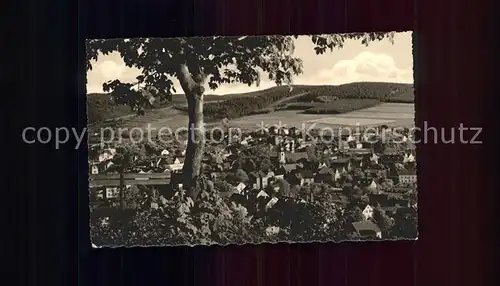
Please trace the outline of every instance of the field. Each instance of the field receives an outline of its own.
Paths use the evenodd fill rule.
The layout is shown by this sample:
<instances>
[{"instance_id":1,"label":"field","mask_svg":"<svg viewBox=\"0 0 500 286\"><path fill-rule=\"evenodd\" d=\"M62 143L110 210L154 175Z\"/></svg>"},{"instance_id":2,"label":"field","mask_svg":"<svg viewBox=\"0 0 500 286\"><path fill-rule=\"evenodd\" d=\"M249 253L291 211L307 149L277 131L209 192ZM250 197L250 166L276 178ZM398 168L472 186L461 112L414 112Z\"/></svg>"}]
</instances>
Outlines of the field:
<instances>
[{"instance_id":1,"label":"field","mask_svg":"<svg viewBox=\"0 0 500 286\"><path fill-rule=\"evenodd\" d=\"M358 83L339 86L295 86L292 93L288 93L288 87L278 87L256 92L242 94L224 95L222 101L219 95L206 95L205 118L208 127L220 125L221 118L228 117L231 126L249 130L256 130L260 126L281 124L303 128L308 128L313 125L317 128L325 127L334 128L345 126L368 126L385 124L391 126L414 126L414 103L413 89L411 85L376 83ZM161 128L169 128L173 130L187 127L187 114L183 109L186 103L184 95L174 95L171 102L167 106L157 105L155 109L149 110L142 116L136 116L127 106L114 106L110 100L109 94L88 95L89 133L97 135L100 127L139 128L143 129L150 128L152 133Z\"/></svg>"},{"instance_id":2,"label":"field","mask_svg":"<svg viewBox=\"0 0 500 286\"><path fill-rule=\"evenodd\" d=\"M308 128L314 124L317 128L326 127L335 128L343 126L368 126L385 124L389 126L395 126L410 127L414 126L414 104L396 103L383 103L377 106L337 115L304 114L302 111L288 110L279 111L268 114L254 115L229 121L231 125L246 129L257 129L261 124L268 125L276 125L280 123L289 127L294 126L300 128Z\"/></svg>"},{"instance_id":3,"label":"field","mask_svg":"<svg viewBox=\"0 0 500 286\"><path fill-rule=\"evenodd\" d=\"M313 108L310 108L304 111L304 113L311 114L338 114L345 113L361 109L375 106L381 103L378 99L361 99L347 98L343 98L327 103L319 103L315 104Z\"/></svg>"},{"instance_id":4,"label":"field","mask_svg":"<svg viewBox=\"0 0 500 286\"><path fill-rule=\"evenodd\" d=\"M267 113L277 110L306 110L317 113L343 113L375 105L375 100L382 102L414 103L413 86L408 84L381 83L371 82L360 82L335 86L293 86L292 93L287 86L275 87L264 90L239 94L218 95L208 94L204 96L206 104L206 121L219 120L225 117L233 119L259 113ZM108 94L89 94L87 98L89 124L120 118L124 119L134 117L133 113L129 107L113 105ZM184 94L174 94L171 102L156 104L153 110L147 110L146 114L170 106L185 112L186 100Z\"/></svg>"},{"instance_id":5,"label":"field","mask_svg":"<svg viewBox=\"0 0 500 286\"><path fill-rule=\"evenodd\" d=\"M336 128L344 126L368 126L385 124L389 126L399 126L410 127L414 126L414 105L401 103L384 103L377 106L347 113L338 115L327 115L305 114L301 111L291 110L278 111L267 114L252 115L236 119L230 121L230 126L241 128L245 130L257 130L259 126L283 124L289 127L294 126L300 128L309 128L314 125L317 128L325 127L332 128ZM137 127L146 129L149 125L152 130L156 130L167 127L173 130L186 127L187 123L187 116L182 112L171 108L167 109L154 110L144 116L125 119L121 125L124 128L132 128ZM206 126L218 126L218 123L213 123Z\"/></svg>"}]
</instances>

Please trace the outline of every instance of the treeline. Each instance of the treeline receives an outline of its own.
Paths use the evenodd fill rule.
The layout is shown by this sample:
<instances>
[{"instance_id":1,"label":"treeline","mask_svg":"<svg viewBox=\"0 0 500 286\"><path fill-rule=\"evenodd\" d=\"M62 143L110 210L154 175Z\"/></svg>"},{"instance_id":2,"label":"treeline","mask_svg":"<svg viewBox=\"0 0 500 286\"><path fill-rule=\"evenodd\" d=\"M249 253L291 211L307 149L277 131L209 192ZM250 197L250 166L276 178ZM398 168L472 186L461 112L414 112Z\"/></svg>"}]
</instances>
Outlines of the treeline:
<instances>
[{"instance_id":1,"label":"treeline","mask_svg":"<svg viewBox=\"0 0 500 286\"><path fill-rule=\"evenodd\" d=\"M238 97L234 97L222 102L211 103L204 106L204 114L206 119L211 120L209 119L237 118L249 115L259 110L263 110L273 103L291 95L287 86L280 87L277 87L266 90L254 96ZM264 110L263 113L267 113Z\"/></svg>"},{"instance_id":2,"label":"treeline","mask_svg":"<svg viewBox=\"0 0 500 286\"><path fill-rule=\"evenodd\" d=\"M407 93L407 91L412 91L405 96L413 96L413 85L409 84L374 82L358 82L356 83L352 83L335 86L314 86L308 87L306 86L302 87L304 91L308 91L309 93L296 99L299 102L327 102L329 97L333 97L333 100L338 99L350 98L363 99L376 99L382 102L387 101L394 97L398 96L403 93Z\"/></svg>"},{"instance_id":3,"label":"treeline","mask_svg":"<svg viewBox=\"0 0 500 286\"><path fill-rule=\"evenodd\" d=\"M407 90L392 97L387 100L387 102L396 103L414 103L415 101L414 91L413 86L412 88L408 88Z\"/></svg>"},{"instance_id":4,"label":"treeline","mask_svg":"<svg viewBox=\"0 0 500 286\"><path fill-rule=\"evenodd\" d=\"M339 114L353 111L378 105L381 101L377 99L357 99L345 98L343 99L339 99L335 101L328 103L319 103L315 104L315 107L311 108L305 110L304 113L311 114Z\"/></svg>"}]
</instances>

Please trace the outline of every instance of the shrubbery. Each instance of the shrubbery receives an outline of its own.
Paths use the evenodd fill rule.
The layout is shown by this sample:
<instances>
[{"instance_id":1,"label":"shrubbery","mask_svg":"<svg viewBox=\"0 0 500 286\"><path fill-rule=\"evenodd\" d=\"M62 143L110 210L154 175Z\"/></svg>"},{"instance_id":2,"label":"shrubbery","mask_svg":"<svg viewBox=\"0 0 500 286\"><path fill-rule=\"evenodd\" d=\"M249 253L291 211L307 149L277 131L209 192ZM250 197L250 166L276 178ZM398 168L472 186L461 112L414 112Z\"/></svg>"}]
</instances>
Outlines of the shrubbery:
<instances>
[{"instance_id":1,"label":"shrubbery","mask_svg":"<svg viewBox=\"0 0 500 286\"><path fill-rule=\"evenodd\" d=\"M254 205L258 207L259 202L248 202L243 205L229 198L223 198L215 192L202 192L199 199L196 203L186 196L178 195L168 199L163 198L143 200L137 210L128 210L108 209L99 211L99 207L91 213L91 235L93 243L100 246L112 246L157 245L230 244L273 242L286 241L337 241L352 239L352 222L362 220L360 204L354 204L344 207L332 202L323 191L317 191L314 201L300 201L296 198L281 197L273 208L266 211L255 211ZM380 217L384 218L382 226L388 237L416 234L416 213L414 211L391 218L381 212ZM306 197L310 194L303 194L299 196ZM306 192L311 188L304 188Z\"/></svg>"},{"instance_id":2,"label":"shrubbery","mask_svg":"<svg viewBox=\"0 0 500 286\"><path fill-rule=\"evenodd\" d=\"M120 210L112 210L105 212L91 212L91 235L93 243L100 246L123 245L127 246L138 245L165 245L251 243L272 242L287 240L302 241L342 239L343 221L339 220L341 210L334 204L326 202L313 202L301 203L293 199L280 198L280 204L260 217L250 214L247 208L228 199L223 198L214 193L202 192L200 201L195 203L189 199L184 199L177 195L168 200L163 198L151 201L151 207L139 209L133 214Z\"/></svg>"}]
</instances>

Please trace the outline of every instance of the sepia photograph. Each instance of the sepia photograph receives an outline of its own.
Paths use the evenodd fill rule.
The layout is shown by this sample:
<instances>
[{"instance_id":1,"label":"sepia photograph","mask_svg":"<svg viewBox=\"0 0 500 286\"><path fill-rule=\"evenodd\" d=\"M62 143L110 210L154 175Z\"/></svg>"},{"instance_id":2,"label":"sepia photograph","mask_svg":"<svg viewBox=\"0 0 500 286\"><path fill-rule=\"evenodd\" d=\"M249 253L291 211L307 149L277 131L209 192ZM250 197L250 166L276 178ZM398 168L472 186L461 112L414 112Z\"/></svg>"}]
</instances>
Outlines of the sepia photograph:
<instances>
[{"instance_id":1,"label":"sepia photograph","mask_svg":"<svg viewBox=\"0 0 500 286\"><path fill-rule=\"evenodd\" d=\"M412 31L308 35L226 36L171 38L90 39L86 41L87 72L86 76L90 231L91 247L112 247L288 243L405 240L418 239L417 173L414 99L413 40Z\"/></svg>"}]
</instances>

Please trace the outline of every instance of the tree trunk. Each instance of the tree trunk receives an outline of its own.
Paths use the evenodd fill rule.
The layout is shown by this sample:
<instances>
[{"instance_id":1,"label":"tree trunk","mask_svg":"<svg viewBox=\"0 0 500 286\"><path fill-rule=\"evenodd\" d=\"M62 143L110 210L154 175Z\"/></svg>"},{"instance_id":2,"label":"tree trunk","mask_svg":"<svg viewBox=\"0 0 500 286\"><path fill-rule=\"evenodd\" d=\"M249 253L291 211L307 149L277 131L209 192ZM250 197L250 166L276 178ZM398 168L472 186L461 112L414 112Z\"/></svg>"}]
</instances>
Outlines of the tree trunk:
<instances>
[{"instance_id":1,"label":"tree trunk","mask_svg":"<svg viewBox=\"0 0 500 286\"><path fill-rule=\"evenodd\" d=\"M186 96L188 105L188 116L189 120L188 124L188 140L185 159L183 169L183 186L186 190L196 185L196 181L200 174L203 155L205 144L205 136L203 114L203 95L204 89L203 84L204 79L200 76L196 76L197 81L195 81L186 64L181 66L178 74L178 78L182 88Z\"/></svg>"}]
</instances>

